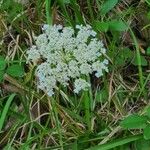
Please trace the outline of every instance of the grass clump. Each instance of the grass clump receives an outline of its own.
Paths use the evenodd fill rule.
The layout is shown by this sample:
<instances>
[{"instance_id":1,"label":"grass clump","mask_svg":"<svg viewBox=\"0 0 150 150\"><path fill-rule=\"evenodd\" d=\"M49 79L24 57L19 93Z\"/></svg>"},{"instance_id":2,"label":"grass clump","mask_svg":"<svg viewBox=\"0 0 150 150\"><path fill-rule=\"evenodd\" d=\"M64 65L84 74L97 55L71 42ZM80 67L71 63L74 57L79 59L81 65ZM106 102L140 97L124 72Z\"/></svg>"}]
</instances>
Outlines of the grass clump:
<instances>
[{"instance_id":1,"label":"grass clump","mask_svg":"<svg viewBox=\"0 0 150 150\"><path fill-rule=\"evenodd\" d=\"M149 120L149 56L149 4L148 0L144 1L127 0L123 1L111 0L88 0L84 1L80 0L61 0L23 1L8 0L0 2L0 104L0 149L42 149L61 149L82 150L89 149L98 150L130 150L149 150L150 145ZM104 47L107 49L107 53L103 52L103 56L99 55L92 61L93 46L87 56L90 60L83 58L91 41L93 33L97 41L102 40L101 52ZM67 66L72 58L77 62L75 70L70 71L70 75L66 76L68 69L62 70L63 68L57 66L62 60ZM85 31L86 34L92 30L85 42L87 44L82 43L83 37L79 38L78 43L74 42L81 29L77 29L76 25L81 28L85 28L88 23L90 29ZM51 61L45 70L49 73L44 74L43 78L37 74L40 65ZM63 35L64 28L74 33L59 44L57 43ZM43 31L44 28L55 27L60 27L57 32L51 37L52 32ZM95 69L92 64L99 60L98 66L105 58L108 62ZM49 71L56 68L60 70L51 76ZM56 59L51 56L54 55L60 46L61 53L57 53ZM56 39L49 47L47 45L50 41ZM40 82L48 86L38 87ZM86 63L87 70L82 66L86 59ZM72 39L72 48L68 45ZM43 74L44 66L39 73ZM76 54L73 50L75 49L79 50ZM64 52L68 48L69 54ZM76 48L83 44L81 49ZM101 47L96 42L95 46ZM57 38L57 34L62 35ZM74 87L74 82L78 89ZM65 40L66 44L64 49ZM108 73L106 66L108 67Z\"/></svg>"}]
</instances>

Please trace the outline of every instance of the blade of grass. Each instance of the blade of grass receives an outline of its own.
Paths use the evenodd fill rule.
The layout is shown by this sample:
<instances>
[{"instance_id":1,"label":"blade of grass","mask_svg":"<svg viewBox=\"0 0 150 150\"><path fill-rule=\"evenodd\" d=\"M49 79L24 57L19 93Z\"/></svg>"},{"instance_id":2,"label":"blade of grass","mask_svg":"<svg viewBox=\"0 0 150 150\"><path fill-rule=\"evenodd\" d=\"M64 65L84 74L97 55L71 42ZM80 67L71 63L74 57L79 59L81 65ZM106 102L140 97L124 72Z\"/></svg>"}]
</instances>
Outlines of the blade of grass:
<instances>
[{"instance_id":1,"label":"blade of grass","mask_svg":"<svg viewBox=\"0 0 150 150\"><path fill-rule=\"evenodd\" d=\"M142 87L138 96L137 95L137 99L139 99L141 95L145 89L145 88L147 84L150 79L150 75L149 73Z\"/></svg>"},{"instance_id":2,"label":"blade of grass","mask_svg":"<svg viewBox=\"0 0 150 150\"><path fill-rule=\"evenodd\" d=\"M50 6L51 6L51 0L46 0L46 16L47 22L50 26L52 23L52 18L51 14L52 14Z\"/></svg>"},{"instance_id":3,"label":"blade of grass","mask_svg":"<svg viewBox=\"0 0 150 150\"><path fill-rule=\"evenodd\" d=\"M11 115L20 119L20 120L24 118L24 115L19 113L19 112L14 111L11 107L8 112L8 115ZM1 111L3 107L1 106L3 105L0 105L0 109ZM1 99L0 98L0 100L1 100Z\"/></svg>"},{"instance_id":4,"label":"blade of grass","mask_svg":"<svg viewBox=\"0 0 150 150\"><path fill-rule=\"evenodd\" d=\"M88 9L90 14L91 21L93 22L94 21L94 17L92 8L91 5L92 7L91 0L87 0Z\"/></svg>"},{"instance_id":5,"label":"blade of grass","mask_svg":"<svg viewBox=\"0 0 150 150\"><path fill-rule=\"evenodd\" d=\"M69 13L68 13L64 2L62 1L64 0L57 0L57 1L59 5L62 10L63 13L66 18L66 19L68 22L70 26L74 27L74 23L72 19L70 17Z\"/></svg>"},{"instance_id":6,"label":"blade of grass","mask_svg":"<svg viewBox=\"0 0 150 150\"><path fill-rule=\"evenodd\" d=\"M0 133L2 129L6 118L6 116L8 112L9 108L11 104L11 103L16 95L17 94L11 94L6 103L4 108L0 117Z\"/></svg>"},{"instance_id":7,"label":"blade of grass","mask_svg":"<svg viewBox=\"0 0 150 150\"><path fill-rule=\"evenodd\" d=\"M85 111L84 109L85 113L85 118L89 132L91 129L91 120L90 107L90 102L89 93L90 92L86 91L83 93L84 95L83 99L84 103L84 107Z\"/></svg>"},{"instance_id":8,"label":"blade of grass","mask_svg":"<svg viewBox=\"0 0 150 150\"><path fill-rule=\"evenodd\" d=\"M61 126L58 116L58 109L57 111L58 107L57 109L57 104L55 99L51 97L52 98L48 100L51 101L52 110L54 114L55 122L59 137L59 141L61 148L61 150L63 150L63 142L62 137Z\"/></svg>"},{"instance_id":9,"label":"blade of grass","mask_svg":"<svg viewBox=\"0 0 150 150\"><path fill-rule=\"evenodd\" d=\"M116 140L112 142L101 145L100 145L86 149L87 150L109 150L118 146L119 146L132 142L143 138L143 135L133 135L135 136L125 137L127 138L122 138L118 140Z\"/></svg>"},{"instance_id":10,"label":"blade of grass","mask_svg":"<svg viewBox=\"0 0 150 150\"><path fill-rule=\"evenodd\" d=\"M84 21L82 15L80 11L79 5L78 5L76 0L71 0L70 3L71 3L77 18L80 24L84 24Z\"/></svg>"},{"instance_id":11,"label":"blade of grass","mask_svg":"<svg viewBox=\"0 0 150 150\"><path fill-rule=\"evenodd\" d=\"M91 122L92 124L91 120L92 116L91 117L91 113L93 110L94 105L93 104L92 90L91 87L88 91L84 91L83 94L84 107L85 111L85 118L88 128L89 131L93 130L91 129L92 125ZM89 84L90 82L91 84L90 80L90 76L84 78L87 78Z\"/></svg>"},{"instance_id":12,"label":"blade of grass","mask_svg":"<svg viewBox=\"0 0 150 150\"><path fill-rule=\"evenodd\" d=\"M141 57L139 47L139 45L135 36L131 28L129 28L129 30L133 39L133 41L135 45L136 53L138 64L139 77L140 81L140 86L142 89L143 86L143 82L144 84L143 79L143 74L141 64Z\"/></svg>"},{"instance_id":13,"label":"blade of grass","mask_svg":"<svg viewBox=\"0 0 150 150\"><path fill-rule=\"evenodd\" d=\"M20 147L20 149L29 150L30 149L28 141L31 139L32 139L32 135L33 123L31 123L31 126L29 128L29 132L28 133L26 142Z\"/></svg>"}]
</instances>

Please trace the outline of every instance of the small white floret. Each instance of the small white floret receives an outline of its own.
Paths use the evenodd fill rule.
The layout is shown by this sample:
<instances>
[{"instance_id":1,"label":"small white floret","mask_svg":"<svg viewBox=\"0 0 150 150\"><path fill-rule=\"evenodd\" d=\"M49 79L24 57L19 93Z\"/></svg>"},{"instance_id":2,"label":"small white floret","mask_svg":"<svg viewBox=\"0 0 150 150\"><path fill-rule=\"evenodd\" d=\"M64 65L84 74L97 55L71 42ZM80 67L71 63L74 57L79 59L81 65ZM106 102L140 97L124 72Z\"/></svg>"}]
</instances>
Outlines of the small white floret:
<instances>
[{"instance_id":1,"label":"small white floret","mask_svg":"<svg viewBox=\"0 0 150 150\"><path fill-rule=\"evenodd\" d=\"M90 84L83 79L79 78L80 79L76 79L74 83L74 92L78 94L81 90L86 90L84 91L88 90L89 86L90 88Z\"/></svg>"}]
</instances>

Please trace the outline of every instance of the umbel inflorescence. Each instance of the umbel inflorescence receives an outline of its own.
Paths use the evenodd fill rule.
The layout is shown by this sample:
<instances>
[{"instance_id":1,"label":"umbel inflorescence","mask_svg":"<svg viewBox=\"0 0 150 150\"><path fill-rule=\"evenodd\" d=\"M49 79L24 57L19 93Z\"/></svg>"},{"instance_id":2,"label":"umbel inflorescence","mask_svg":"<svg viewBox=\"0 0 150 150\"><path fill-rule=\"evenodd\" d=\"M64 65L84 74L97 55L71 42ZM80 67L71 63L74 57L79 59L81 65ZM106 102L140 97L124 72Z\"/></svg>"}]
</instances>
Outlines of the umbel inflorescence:
<instances>
[{"instance_id":1,"label":"umbel inflorescence","mask_svg":"<svg viewBox=\"0 0 150 150\"><path fill-rule=\"evenodd\" d=\"M32 62L37 65L38 65L36 71L36 75L38 79L38 88L46 92L50 96L54 95L54 90L58 83L64 86L67 86L69 81L73 82L74 86L74 93L78 93L82 90L86 90L90 87L90 83L86 80L86 76L89 76L89 74L95 73L95 76L98 77L102 76L104 71L108 72L108 60L102 56L107 52L102 42L96 38L96 32L92 30L91 26L87 25L86 26L80 25L76 25L76 31L70 27L63 27L60 25L55 25L51 26L45 25L43 28L43 33L36 37L35 38L35 44L27 51L28 57L27 62ZM37 63L40 59L44 60L42 63L38 64Z\"/></svg>"}]
</instances>

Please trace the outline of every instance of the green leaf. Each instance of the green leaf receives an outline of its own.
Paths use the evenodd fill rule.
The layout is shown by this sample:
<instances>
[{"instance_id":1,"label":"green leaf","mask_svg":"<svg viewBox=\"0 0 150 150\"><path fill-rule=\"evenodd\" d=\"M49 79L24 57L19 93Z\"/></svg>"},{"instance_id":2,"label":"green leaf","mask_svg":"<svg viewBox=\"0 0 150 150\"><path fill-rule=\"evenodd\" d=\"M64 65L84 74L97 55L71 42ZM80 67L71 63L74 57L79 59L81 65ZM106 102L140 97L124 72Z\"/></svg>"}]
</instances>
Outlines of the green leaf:
<instances>
[{"instance_id":1,"label":"green leaf","mask_svg":"<svg viewBox=\"0 0 150 150\"><path fill-rule=\"evenodd\" d=\"M108 30L115 31L125 31L129 28L128 27L123 21L119 20L110 20L112 21L105 22L95 21L94 24L95 28L99 31L103 32L107 32Z\"/></svg>"},{"instance_id":2,"label":"green leaf","mask_svg":"<svg viewBox=\"0 0 150 150\"><path fill-rule=\"evenodd\" d=\"M144 129L143 135L144 133L144 139L149 140L150 138L150 125L147 125Z\"/></svg>"},{"instance_id":3,"label":"green leaf","mask_svg":"<svg viewBox=\"0 0 150 150\"><path fill-rule=\"evenodd\" d=\"M121 120L120 126L126 129L137 129L144 128L146 126L147 118L144 116L140 116L136 114L132 115L131 115L126 118L122 121Z\"/></svg>"},{"instance_id":4,"label":"green leaf","mask_svg":"<svg viewBox=\"0 0 150 150\"><path fill-rule=\"evenodd\" d=\"M3 77L5 72L3 71L5 70L0 70L0 84L3 80Z\"/></svg>"},{"instance_id":5,"label":"green leaf","mask_svg":"<svg viewBox=\"0 0 150 150\"><path fill-rule=\"evenodd\" d=\"M65 5L66 4L69 4L70 2L70 0L64 0Z\"/></svg>"},{"instance_id":6,"label":"green leaf","mask_svg":"<svg viewBox=\"0 0 150 150\"><path fill-rule=\"evenodd\" d=\"M144 56L140 56L141 58L141 66L147 66L148 65L147 61ZM133 65L138 66L139 63L138 62L137 56L133 59L132 63Z\"/></svg>"},{"instance_id":7,"label":"green leaf","mask_svg":"<svg viewBox=\"0 0 150 150\"><path fill-rule=\"evenodd\" d=\"M122 20L113 20L109 21L109 29L113 31L125 31L129 28L128 27Z\"/></svg>"},{"instance_id":8,"label":"green leaf","mask_svg":"<svg viewBox=\"0 0 150 150\"><path fill-rule=\"evenodd\" d=\"M70 0L58 0L58 3L63 6L65 6L65 4L69 4L70 2Z\"/></svg>"},{"instance_id":9,"label":"green leaf","mask_svg":"<svg viewBox=\"0 0 150 150\"><path fill-rule=\"evenodd\" d=\"M107 32L109 28L109 24L106 22L95 21L94 24L94 25L96 29L97 30L103 32Z\"/></svg>"},{"instance_id":10,"label":"green leaf","mask_svg":"<svg viewBox=\"0 0 150 150\"><path fill-rule=\"evenodd\" d=\"M147 55L150 55L150 47L148 47L146 51Z\"/></svg>"},{"instance_id":11,"label":"green leaf","mask_svg":"<svg viewBox=\"0 0 150 150\"><path fill-rule=\"evenodd\" d=\"M6 71L6 73L7 73L12 76L15 77L22 77L24 74L24 70L22 66L20 65L12 64L14 65L9 66Z\"/></svg>"},{"instance_id":12,"label":"green leaf","mask_svg":"<svg viewBox=\"0 0 150 150\"><path fill-rule=\"evenodd\" d=\"M123 66L127 63L125 62L130 62L132 60L133 54L131 50L127 48L123 48L125 49L120 49L118 54L117 55L114 60L114 64L119 67L122 66Z\"/></svg>"},{"instance_id":13,"label":"green leaf","mask_svg":"<svg viewBox=\"0 0 150 150\"><path fill-rule=\"evenodd\" d=\"M149 119L150 117L150 107L148 107L146 111L146 115L147 115Z\"/></svg>"},{"instance_id":14,"label":"green leaf","mask_svg":"<svg viewBox=\"0 0 150 150\"><path fill-rule=\"evenodd\" d=\"M135 150L150 150L150 140L140 139L142 140L139 140L135 141L135 145L134 143L135 146L136 147L132 149Z\"/></svg>"},{"instance_id":15,"label":"green leaf","mask_svg":"<svg viewBox=\"0 0 150 150\"><path fill-rule=\"evenodd\" d=\"M101 7L101 14L104 15L110 11L112 9L113 9L118 2L118 0L109 0L105 1Z\"/></svg>"},{"instance_id":16,"label":"green leaf","mask_svg":"<svg viewBox=\"0 0 150 150\"><path fill-rule=\"evenodd\" d=\"M6 62L3 56L0 56L0 70L4 70L6 66Z\"/></svg>"}]
</instances>

